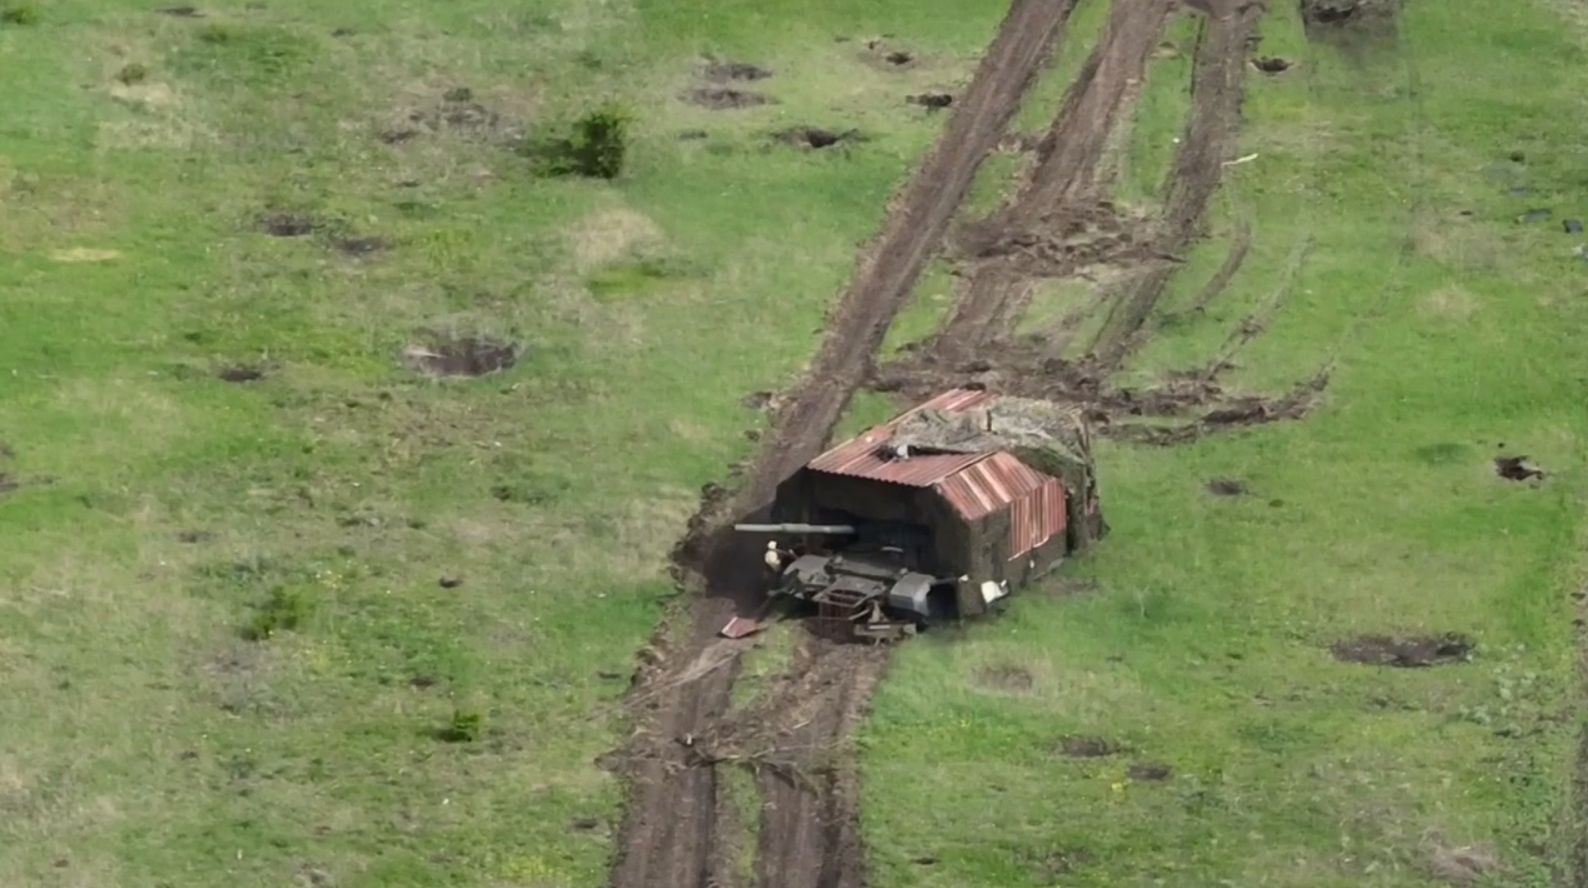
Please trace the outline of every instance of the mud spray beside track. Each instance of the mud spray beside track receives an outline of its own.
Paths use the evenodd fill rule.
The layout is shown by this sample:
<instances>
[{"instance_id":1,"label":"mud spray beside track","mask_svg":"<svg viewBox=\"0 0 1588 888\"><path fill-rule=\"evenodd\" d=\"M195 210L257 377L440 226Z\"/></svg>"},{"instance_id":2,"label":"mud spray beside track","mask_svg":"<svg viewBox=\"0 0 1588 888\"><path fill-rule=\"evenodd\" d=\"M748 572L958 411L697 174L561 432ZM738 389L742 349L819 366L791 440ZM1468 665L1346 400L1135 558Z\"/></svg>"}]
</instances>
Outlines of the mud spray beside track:
<instances>
[{"instance_id":1,"label":"mud spray beside track","mask_svg":"<svg viewBox=\"0 0 1588 888\"><path fill-rule=\"evenodd\" d=\"M1063 33L1075 0L1016 0L933 151L890 205L881 235L861 258L850 286L828 317L828 335L802 382L789 394L733 498L708 496L677 552L680 580L693 595L685 627L663 628L658 640L636 677L631 703L638 730L627 748L612 758L630 781L629 807L609 881L614 888L699 888L737 885L743 829L718 768L735 762L758 768L763 801L755 880L766 888L848 888L864 884L864 862L856 820L857 780L852 764L835 754L859 720L887 660L883 650L829 646L810 638L796 654L774 717L757 723L753 713L732 713L731 690L746 643L718 639L715 634L731 615L754 608L763 594L757 551L723 531L730 520L765 507L777 483L820 451L965 196L984 159L992 152ZM753 760L743 753L752 736L776 749ZM712 743L734 745L737 754L712 749Z\"/></svg>"}]
</instances>

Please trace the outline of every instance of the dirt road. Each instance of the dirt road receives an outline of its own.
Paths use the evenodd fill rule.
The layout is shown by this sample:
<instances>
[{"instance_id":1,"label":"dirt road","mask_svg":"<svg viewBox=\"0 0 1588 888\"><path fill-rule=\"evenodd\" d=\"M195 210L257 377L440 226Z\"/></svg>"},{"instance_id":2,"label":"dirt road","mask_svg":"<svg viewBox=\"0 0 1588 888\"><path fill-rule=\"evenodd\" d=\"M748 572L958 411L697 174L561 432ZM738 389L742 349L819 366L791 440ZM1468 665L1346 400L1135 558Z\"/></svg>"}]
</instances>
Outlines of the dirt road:
<instances>
[{"instance_id":1,"label":"dirt road","mask_svg":"<svg viewBox=\"0 0 1588 888\"><path fill-rule=\"evenodd\" d=\"M630 800L609 882L615 888L688 888L737 885L741 825L719 777L720 754L703 754L699 740L731 731L731 692L744 645L714 637L727 618L761 598L758 553L722 532L725 523L763 507L781 480L819 452L963 199L986 156L991 153L1062 34L1075 0L1016 0L932 152L892 203L881 234L861 258L850 286L830 314L826 339L802 382L789 393L736 497L707 501L679 549L682 573L695 596L684 627L660 632L653 655L639 673L631 705L638 724L637 735L616 761L630 781ZM756 879L764 886L847 888L863 883L863 860L855 818L855 776L851 766L839 763L813 781L759 782L768 795ZM811 710L807 723L777 722L773 731L795 745L794 773L804 773L821 751L841 744L861 715L886 655L871 649L833 650L812 638L795 659L803 680L834 679L822 693L794 698L788 712Z\"/></svg>"},{"instance_id":2,"label":"dirt road","mask_svg":"<svg viewBox=\"0 0 1588 888\"><path fill-rule=\"evenodd\" d=\"M1135 87L1145 78L1149 60L1164 31L1170 11L1169 0L1144 0L1134 3L1114 3L1102 37L1081 70L1053 124L1038 148L1038 161L1028 182L1002 210L975 226L968 236L970 251L991 260L974 265L945 324L934 343L940 362L955 364L969 359L1013 324L1029 301L1027 294L1034 281L1029 264L1007 261L1015 251L1043 254L1046 276L1065 276L1088 261L1129 251L1134 239L1104 202L1107 187L1100 181L1101 163L1110 137L1129 115L1128 99L1140 93Z\"/></svg>"}]
</instances>

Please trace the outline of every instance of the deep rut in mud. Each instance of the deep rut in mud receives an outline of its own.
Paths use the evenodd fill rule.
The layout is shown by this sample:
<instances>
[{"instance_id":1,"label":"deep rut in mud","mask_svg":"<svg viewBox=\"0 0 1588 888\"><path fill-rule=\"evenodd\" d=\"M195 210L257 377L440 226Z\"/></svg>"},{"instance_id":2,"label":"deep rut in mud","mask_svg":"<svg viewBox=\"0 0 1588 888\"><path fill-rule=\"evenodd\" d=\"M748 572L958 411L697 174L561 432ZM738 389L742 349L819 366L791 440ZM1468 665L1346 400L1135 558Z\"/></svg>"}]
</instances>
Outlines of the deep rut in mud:
<instances>
[{"instance_id":1,"label":"deep rut in mud","mask_svg":"<svg viewBox=\"0 0 1588 888\"><path fill-rule=\"evenodd\" d=\"M1254 48L1262 4L1221 0L1199 22L1188 121L1162 190L1162 211L1133 238L1119 234L1127 224L1114 214L1098 169L1109 125L1097 121L1123 115L1122 100L1106 95L1142 78L1148 56L1167 20L1156 6L1117 4L1111 12L1108 39L1096 48L1048 137L1072 147L1065 163L1043 163L1010 207L970 231L972 269L943 331L874 374L870 386L918 400L949 386L970 385L1003 393L1083 404L1103 436L1160 444L1183 443L1219 429L1299 418L1311 409L1328 380L1325 372L1303 381L1283 396L1272 398L1228 394L1218 382L1235 351L1260 333L1262 324L1254 314L1232 332L1223 350L1205 365L1170 373L1162 383L1140 391L1114 387L1110 377L1145 338L1148 320L1181 263L1177 260L1198 236L1238 136L1249 50ZM1106 264L1131 273L1096 293L1042 334L1015 336L1037 278L1086 277L1086 263ZM1049 226L1015 245L1058 240L1068 249L1043 268L984 248L991 237L1010 238L1008 225ZM1204 309L1233 278L1250 247L1250 230L1240 222L1228 258L1191 309ZM1082 326L1101 320L1078 360L1065 355ZM1095 89L1112 69L1109 88ZM1094 249L1076 249L1090 235ZM1097 110L1070 117L1080 106Z\"/></svg>"},{"instance_id":2,"label":"deep rut in mud","mask_svg":"<svg viewBox=\"0 0 1588 888\"><path fill-rule=\"evenodd\" d=\"M784 402L734 498L708 496L676 554L682 581L694 594L685 627L659 631L654 656L641 668L630 703L639 727L630 745L613 759L630 780L629 806L609 882L615 888L699 888L739 884L735 860L742 838L719 771L729 760L701 754L698 739L720 734L732 724L730 691L746 644L714 637L727 618L758 605L762 594L758 552L723 531L727 521L765 507L779 482L819 452L967 192L984 159L990 155L1061 35L1076 0L1016 0L961 100L953 104L940 141L890 206L881 234L861 258L850 286L828 317L829 332L805 377ZM878 648L838 647L807 638L793 667L810 690L791 698L786 712L810 712L807 720L767 725L795 760L763 775L757 782L765 795L755 880L766 888L848 888L864 884L863 858L856 820L857 776L838 751L861 716L887 657ZM814 781L790 777L809 769L822 750L829 763ZM671 645L661 640L671 633L684 639Z\"/></svg>"}]
</instances>

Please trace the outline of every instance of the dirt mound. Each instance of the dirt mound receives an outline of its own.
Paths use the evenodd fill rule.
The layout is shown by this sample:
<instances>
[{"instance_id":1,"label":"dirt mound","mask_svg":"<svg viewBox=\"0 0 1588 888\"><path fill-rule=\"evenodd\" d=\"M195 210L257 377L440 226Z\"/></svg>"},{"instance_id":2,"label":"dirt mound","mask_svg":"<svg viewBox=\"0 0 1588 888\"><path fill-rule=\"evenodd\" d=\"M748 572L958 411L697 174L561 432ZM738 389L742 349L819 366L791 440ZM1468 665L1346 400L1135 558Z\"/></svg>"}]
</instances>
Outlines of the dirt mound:
<instances>
[{"instance_id":1,"label":"dirt mound","mask_svg":"<svg viewBox=\"0 0 1588 888\"><path fill-rule=\"evenodd\" d=\"M1152 258L1152 246L1138 244L1130 225L1117 212L1110 202L1100 201L1090 206L1068 207L1044 214L1026 227L1013 229L995 219L964 226L959 233L957 246L967 258L975 260L1002 259L1005 272L1011 270L1025 276L1064 276L1087 267L1105 263L1127 264Z\"/></svg>"},{"instance_id":2,"label":"dirt mound","mask_svg":"<svg viewBox=\"0 0 1588 888\"><path fill-rule=\"evenodd\" d=\"M609 883L615 888L704 888L709 884L740 884L739 827L726 782L716 775L724 762L689 752L697 737L712 737L727 725L742 644L715 637L722 624L762 602L760 552L740 535L720 532L727 522L764 510L779 482L820 452L844 408L982 165L1058 42L1075 0L1016 0L960 102L954 104L939 142L894 200L880 234L861 256L850 284L828 315L828 333L805 376L779 406L736 495L708 494L677 549L677 576L700 594L690 602L685 640L671 647L658 641L639 672L630 702L639 729L632 744L615 761L629 780L630 798ZM865 883L864 853L858 826L858 777L846 745L887 662L887 649L831 644L805 637L786 676L790 689L765 729L793 759L766 764L744 763L757 771L762 801L754 880L762 888L858 888ZM698 662L721 663L702 672Z\"/></svg>"},{"instance_id":3,"label":"dirt mound","mask_svg":"<svg viewBox=\"0 0 1588 888\"><path fill-rule=\"evenodd\" d=\"M772 103L767 95L754 91L723 87L702 87L689 90L684 96L685 102L712 110L731 110L762 106Z\"/></svg>"},{"instance_id":4,"label":"dirt mound","mask_svg":"<svg viewBox=\"0 0 1588 888\"><path fill-rule=\"evenodd\" d=\"M776 132L773 137L778 141L786 144L813 149L822 149L832 147L843 143L859 141L862 137L858 130L850 130L842 132L836 132L816 127L800 126Z\"/></svg>"},{"instance_id":5,"label":"dirt mound","mask_svg":"<svg viewBox=\"0 0 1588 888\"><path fill-rule=\"evenodd\" d=\"M1349 48L1358 48L1366 44L1378 44L1394 41L1398 36L1398 24L1403 0L1301 0L1300 7L1306 37L1310 40L1331 43Z\"/></svg>"},{"instance_id":6,"label":"dirt mound","mask_svg":"<svg viewBox=\"0 0 1588 888\"><path fill-rule=\"evenodd\" d=\"M404 365L416 372L435 377L480 377L513 367L521 357L521 347L515 344L473 337L435 339L428 345L413 345L404 350L402 357Z\"/></svg>"},{"instance_id":7,"label":"dirt mound","mask_svg":"<svg viewBox=\"0 0 1588 888\"><path fill-rule=\"evenodd\" d=\"M1455 632L1437 636L1394 637L1377 635L1365 636L1334 643L1330 649L1333 656L1343 662L1401 668L1418 668L1469 662L1477 643L1469 637Z\"/></svg>"},{"instance_id":8,"label":"dirt mound","mask_svg":"<svg viewBox=\"0 0 1588 888\"><path fill-rule=\"evenodd\" d=\"M1526 481L1536 478L1541 480L1545 478L1545 470L1531 463L1526 455L1518 456L1503 456L1495 457L1493 461L1496 474L1503 479L1520 482Z\"/></svg>"}]
</instances>

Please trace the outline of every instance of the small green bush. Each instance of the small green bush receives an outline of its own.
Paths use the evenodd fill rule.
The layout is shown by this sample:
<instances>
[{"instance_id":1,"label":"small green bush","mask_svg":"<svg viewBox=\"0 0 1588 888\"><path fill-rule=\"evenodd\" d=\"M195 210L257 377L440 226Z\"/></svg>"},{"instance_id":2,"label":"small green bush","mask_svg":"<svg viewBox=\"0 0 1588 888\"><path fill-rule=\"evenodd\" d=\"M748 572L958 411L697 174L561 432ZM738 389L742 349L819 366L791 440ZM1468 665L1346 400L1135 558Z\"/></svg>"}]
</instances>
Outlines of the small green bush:
<instances>
[{"instance_id":1,"label":"small green bush","mask_svg":"<svg viewBox=\"0 0 1588 888\"><path fill-rule=\"evenodd\" d=\"M0 7L0 23L15 26L29 26L37 24L41 20L42 14L39 5L31 0L18 0L18 2L7 3Z\"/></svg>"},{"instance_id":2,"label":"small green bush","mask_svg":"<svg viewBox=\"0 0 1588 888\"><path fill-rule=\"evenodd\" d=\"M531 148L543 165L542 174L550 176L574 176L612 180L622 174L627 157L630 116L621 109L609 105L588 113L574 122L569 135L556 137Z\"/></svg>"},{"instance_id":3,"label":"small green bush","mask_svg":"<svg viewBox=\"0 0 1588 888\"><path fill-rule=\"evenodd\" d=\"M447 743L469 743L477 741L483 732L483 715L476 711L457 708L448 723L436 732L437 738Z\"/></svg>"},{"instance_id":4,"label":"small green bush","mask_svg":"<svg viewBox=\"0 0 1588 888\"><path fill-rule=\"evenodd\" d=\"M271 591L263 602L256 606L250 618L240 630L243 638L249 641L264 641L283 631L295 631L306 623L312 609L309 599L301 593L278 586Z\"/></svg>"}]
</instances>

